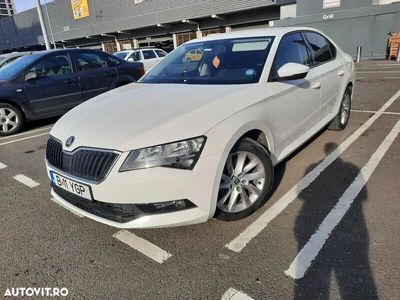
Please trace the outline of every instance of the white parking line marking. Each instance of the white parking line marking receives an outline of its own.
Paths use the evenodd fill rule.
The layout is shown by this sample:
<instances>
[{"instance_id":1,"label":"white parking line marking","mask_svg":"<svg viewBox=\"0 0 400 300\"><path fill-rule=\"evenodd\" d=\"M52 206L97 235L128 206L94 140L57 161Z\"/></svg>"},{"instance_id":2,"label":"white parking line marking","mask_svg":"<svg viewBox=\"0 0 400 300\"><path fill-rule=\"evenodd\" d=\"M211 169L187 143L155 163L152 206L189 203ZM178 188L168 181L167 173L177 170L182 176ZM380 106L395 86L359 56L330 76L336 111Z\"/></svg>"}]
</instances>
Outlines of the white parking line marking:
<instances>
[{"instance_id":1,"label":"white parking line marking","mask_svg":"<svg viewBox=\"0 0 400 300\"><path fill-rule=\"evenodd\" d=\"M376 79L391 80L399 80L400 78L400 77L378 77L380 78L374 77L357 77L356 80L361 80L372 79Z\"/></svg>"},{"instance_id":2,"label":"white parking line marking","mask_svg":"<svg viewBox=\"0 0 400 300\"><path fill-rule=\"evenodd\" d=\"M221 300L255 300L246 294L233 288L231 288L227 290L221 298Z\"/></svg>"},{"instance_id":3,"label":"white parking line marking","mask_svg":"<svg viewBox=\"0 0 400 300\"><path fill-rule=\"evenodd\" d=\"M400 97L400 90L390 99L370 118L340 145L311 171L306 175L293 187L273 205L267 210L255 221L251 224L241 233L237 237L224 246L234 252L241 252L251 240L257 236L272 220L285 210L288 205L292 203L305 188L306 188L328 167L355 141L369 128L373 125L376 120Z\"/></svg>"},{"instance_id":4,"label":"white parking line marking","mask_svg":"<svg viewBox=\"0 0 400 300\"><path fill-rule=\"evenodd\" d=\"M8 167L4 164L0 162L0 170L3 169L7 168Z\"/></svg>"},{"instance_id":5,"label":"white parking line marking","mask_svg":"<svg viewBox=\"0 0 400 300\"><path fill-rule=\"evenodd\" d=\"M17 134L5 137L0 138L0 141L17 137L31 134L43 131L48 130L52 128L52 126L48 126L48 127L41 128L25 132L24 132Z\"/></svg>"},{"instance_id":6,"label":"white parking line marking","mask_svg":"<svg viewBox=\"0 0 400 300\"><path fill-rule=\"evenodd\" d=\"M6 145L22 141L26 140L31 139L42 136L50 134L47 132L45 133L39 134L32 136L27 137L19 139L6 142L0 143L0 146Z\"/></svg>"},{"instance_id":7,"label":"white parking line marking","mask_svg":"<svg viewBox=\"0 0 400 300\"><path fill-rule=\"evenodd\" d=\"M20 174L13 177L16 181L17 181L29 187L29 188L33 188L39 186L40 184L41 183L36 182L30 178L22 174Z\"/></svg>"},{"instance_id":8,"label":"white parking line marking","mask_svg":"<svg viewBox=\"0 0 400 300\"><path fill-rule=\"evenodd\" d=\"M122 230L113 235L114 237L124 243L138 251L157 262L161 264L171 257L172 255L157 246L146 240L137 236L134 234L126 230Z\"/></svg>"},{"instance_id":9,"label":"white parking line marking","mask_svg":"<svg viewBox=\"0 0 400 300\"><path fill-rule=\"evenodd\" d=\"M51 198L50 200L59 205L73 214L80 218L84 218L84 216L80 214L75 211L72 210L68 207L59 202L54 198Z\"/></svg>"},{"instance_id":10,"label":"white parking line marking","mask_svg":"<svg viewBox=\"0 0 400 300\"><path fill-rule=\"evenodd\" d=\"M361 110L351 110L351 112L360 113L377 113L377 111ZM400 113L394 112L384 112L381 114L386 115L400 115Z\"/></svg>"},{"instance_id":11,"label":"white parking line marking","mask_svg":"<svg viewBox=\"0 0 400 300\"><path fill-rule=\"evenodd\" d=\"M303 278L306 272L322 248L332 232L347 212L357 196L366 184L384 156L400 132L400 120L393 128L379 147L367 163L361 170L353 182L347 189L341 197L336 205L328 215L307 243L301 250L296 257L285 274L295 279Z\"/></svg>"},{"instance_id":12,"label":"white parking line marking","mask_svg":"<svg viewBox=\"0 0 400 300\"><path fill-rule=\"evenodd\" d=\"M368 74L383 73L400 73L400 69L399 71L384 70L380 71L382 70L376 70L374 71L356 71L356 74Z\"/></svg>"}]
</instances>

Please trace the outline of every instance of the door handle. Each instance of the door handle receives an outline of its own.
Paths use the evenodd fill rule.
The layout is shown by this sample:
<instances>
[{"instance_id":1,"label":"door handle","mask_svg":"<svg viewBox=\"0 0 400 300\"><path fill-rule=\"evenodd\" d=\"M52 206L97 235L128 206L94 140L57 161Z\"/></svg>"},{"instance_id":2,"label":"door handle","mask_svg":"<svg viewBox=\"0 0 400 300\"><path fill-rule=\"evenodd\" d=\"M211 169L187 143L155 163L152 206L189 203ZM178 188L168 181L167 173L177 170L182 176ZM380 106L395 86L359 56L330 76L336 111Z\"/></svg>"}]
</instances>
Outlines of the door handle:
<instances>
[{"instance_id":1,"label":"door handle","mask_svg":"<svg viewBox=\"0 0 400 300\"><path fill-rule=\"evenodd\" d=\"M77 79L68 79L64 80L65 85L66 84L70 84L78 82L77 81Z\"/></svg>"},{"instance_id":2,"label":"door handle","mask_svg":"<svg viewBox=\"0 0 400 300\"><path fill-rule=\"evenodd\" d=\"M337 75L341 77L341 76L345 76L343 75L345 74L343 70L342 70L340 71L339 71Z\"/></svg>"},{"instance_id":3,"label":"door handle","mask_svg":"<svg viewBox=\"0 0 400 300\"><path fill-rule=\"evenodd\" d=\"M314 89L320 89L321 87L321 82L317 82L315 83L311 86L313 90Z\"/></svg>"}]
</instances>

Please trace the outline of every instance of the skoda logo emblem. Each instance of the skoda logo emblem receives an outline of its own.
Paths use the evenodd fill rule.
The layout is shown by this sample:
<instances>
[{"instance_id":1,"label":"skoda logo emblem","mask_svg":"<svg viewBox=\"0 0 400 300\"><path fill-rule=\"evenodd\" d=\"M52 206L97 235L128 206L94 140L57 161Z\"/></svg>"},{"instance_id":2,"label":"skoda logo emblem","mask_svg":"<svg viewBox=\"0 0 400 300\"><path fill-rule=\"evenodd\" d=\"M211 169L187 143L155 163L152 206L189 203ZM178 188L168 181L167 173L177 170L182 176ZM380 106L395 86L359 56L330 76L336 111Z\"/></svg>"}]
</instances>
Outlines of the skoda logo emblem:
<instances>
[{"instance_id":1,"label":"skoda logo emblem","mask_svg":"<svg viewBox=\"0 0 400 300\"><path fill-rule=\"evenodd\" d=\"M66 140L65 146L67 147L70 147L74 142L75 141L75 137L74 136L72 136L70 137Z\"/></svg>"}]
</instances>

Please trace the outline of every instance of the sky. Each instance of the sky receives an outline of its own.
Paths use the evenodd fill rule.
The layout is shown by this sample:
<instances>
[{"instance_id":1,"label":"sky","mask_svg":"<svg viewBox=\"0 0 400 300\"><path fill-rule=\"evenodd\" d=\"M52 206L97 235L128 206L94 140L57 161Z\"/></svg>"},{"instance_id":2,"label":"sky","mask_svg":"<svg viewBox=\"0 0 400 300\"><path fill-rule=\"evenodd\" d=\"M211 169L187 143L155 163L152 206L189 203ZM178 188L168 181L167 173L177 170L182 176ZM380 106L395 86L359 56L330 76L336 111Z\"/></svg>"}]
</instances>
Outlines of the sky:
<instances>
[{"instance_id":1,"label":"sky","mask_svg":"<svg viewBox=\"0 0 400 300\"><path fill-rule=\"evenodd\" d=\"M16 6L16 10L18 13L32 8L36 6L36 0L14 0L15 6ZM44 4L45 2L45 0L41 0L41 3ZM47 2L51 2L51 0L47 0Z\"/></svg>"},{"instance_id":2,"label":"sky","mask_svg":"<svg viewBox=\"0 0 400 300\"><path fill-rule=\"evenodd\" d=\"M14 0L16 8L16 10L19 14L19 12L27 10L31 8L35 7L36 3L36 1L34 0Z\"/></svg>"}]
</instances>

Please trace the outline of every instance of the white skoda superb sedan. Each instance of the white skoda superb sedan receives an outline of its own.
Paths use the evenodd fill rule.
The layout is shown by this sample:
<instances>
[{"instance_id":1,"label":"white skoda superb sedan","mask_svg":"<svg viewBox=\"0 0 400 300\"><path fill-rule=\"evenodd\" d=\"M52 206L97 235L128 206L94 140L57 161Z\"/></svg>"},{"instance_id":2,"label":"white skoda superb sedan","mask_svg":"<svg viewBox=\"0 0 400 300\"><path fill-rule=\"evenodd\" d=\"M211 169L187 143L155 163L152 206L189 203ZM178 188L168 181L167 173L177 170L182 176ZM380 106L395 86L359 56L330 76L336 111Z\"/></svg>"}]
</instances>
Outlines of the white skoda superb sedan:
<instances>
[{"instance_id":1,"label":"white skoda superb sedan","mask_svg":"<svg viewBox=\"0 0 400 300\"><path fill-rule=\"evenodd\" d=\"M348 123L355 78L353 59L339 48L337 44L319 31L309 28L270 28L236 32L202 38L185 43L170 54L138 82L103 94L75 108L59 120L52 129L46 152L46 164L52 187L52 195L59 204L81 215L118 228L151 228L184 225L204 222L214 217L224 220L236 220L246 217L262 206L270 196L274 180L274 167L327 125L334 130L343 130ZM186 58L194 51L201 54L196 60Z\"/></svg>"}]
</instances>

